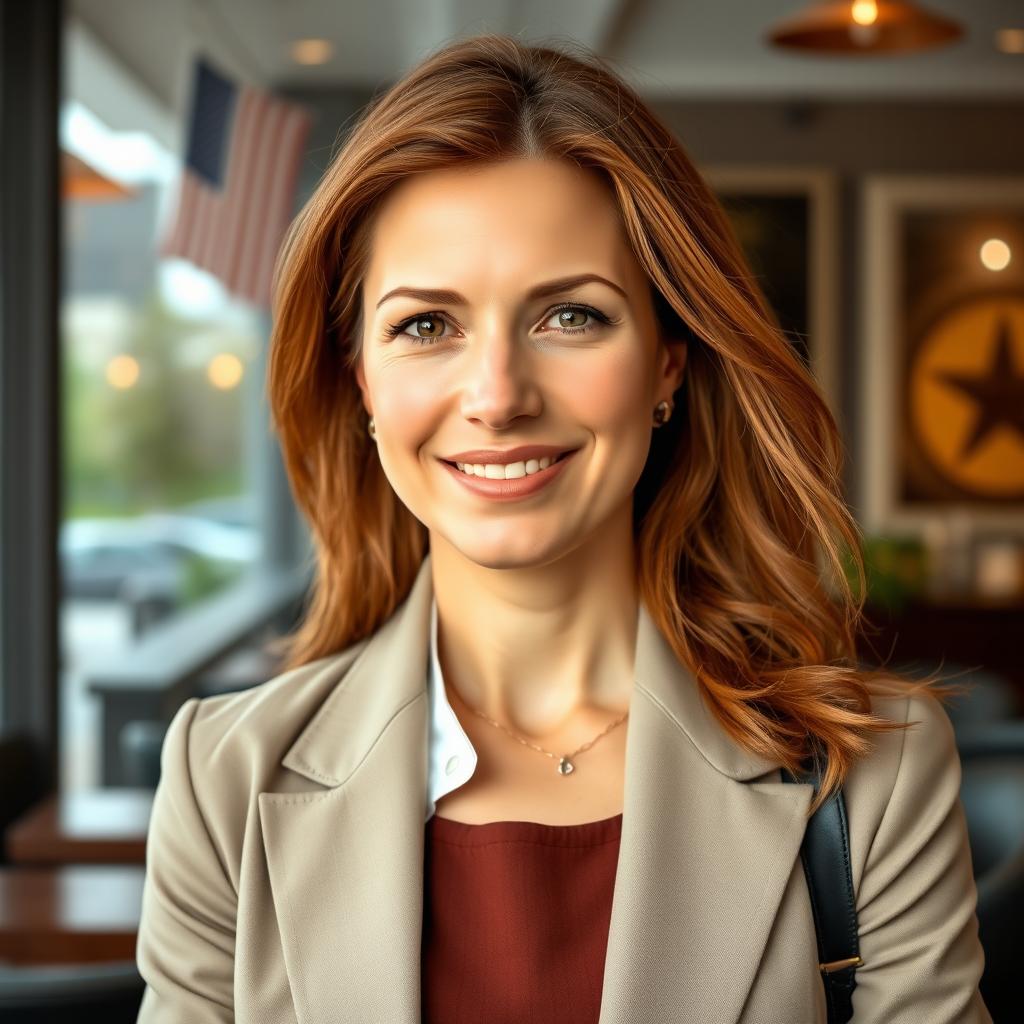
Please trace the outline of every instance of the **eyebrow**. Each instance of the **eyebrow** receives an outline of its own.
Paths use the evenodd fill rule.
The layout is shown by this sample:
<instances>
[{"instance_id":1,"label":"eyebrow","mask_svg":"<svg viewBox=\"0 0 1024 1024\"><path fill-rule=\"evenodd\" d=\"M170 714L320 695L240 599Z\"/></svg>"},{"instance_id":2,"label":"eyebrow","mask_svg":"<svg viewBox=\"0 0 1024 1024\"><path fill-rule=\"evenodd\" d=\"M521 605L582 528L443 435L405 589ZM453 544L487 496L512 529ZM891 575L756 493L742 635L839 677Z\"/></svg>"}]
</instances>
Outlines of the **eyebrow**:
<instances>
[{"instance_id":1,"label":"eyebrow","mask_svg":"<svg viewBox=\"0 0 1024 1024\"><path fill-rule=\"evenodd\" d=\"M565 292L591 282L603 283L628 299L625 290L615 283L597 274L588 273L558 279L536 285L527 294L527 299L531 300L548 297ZM383 303L394 297L405 296L417 299L435 305L468 305L467 300L458 292L446 289L430 289L407 287L398 287L388 292L377 302L376 309L380 308Z\"/></svg>"}]
</instances>

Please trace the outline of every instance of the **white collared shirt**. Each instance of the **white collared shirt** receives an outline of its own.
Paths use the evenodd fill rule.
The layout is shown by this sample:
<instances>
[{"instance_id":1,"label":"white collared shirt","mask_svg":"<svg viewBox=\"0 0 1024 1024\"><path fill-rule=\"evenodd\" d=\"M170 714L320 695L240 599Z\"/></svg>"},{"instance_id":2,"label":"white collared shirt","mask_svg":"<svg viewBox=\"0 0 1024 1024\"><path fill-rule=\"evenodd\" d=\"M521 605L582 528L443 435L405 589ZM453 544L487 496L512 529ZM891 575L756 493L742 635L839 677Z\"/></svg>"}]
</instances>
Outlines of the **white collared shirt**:
<instances>
[{"instance_id":1,"label":"white collared shirt","mask_svg":"<svg viewBox=\"0 0 1024 1024\"><path fill-rule=\"evenodd\" d=\"M477 763L477 754L456 715L447 697L437 651L437 611L436 600L431 600L430 663L428 673L429 727L428 760L428 779L426 799L426 821L434 814L436 801L465 783L474 773Z\"/></svg>"}]
</instances>

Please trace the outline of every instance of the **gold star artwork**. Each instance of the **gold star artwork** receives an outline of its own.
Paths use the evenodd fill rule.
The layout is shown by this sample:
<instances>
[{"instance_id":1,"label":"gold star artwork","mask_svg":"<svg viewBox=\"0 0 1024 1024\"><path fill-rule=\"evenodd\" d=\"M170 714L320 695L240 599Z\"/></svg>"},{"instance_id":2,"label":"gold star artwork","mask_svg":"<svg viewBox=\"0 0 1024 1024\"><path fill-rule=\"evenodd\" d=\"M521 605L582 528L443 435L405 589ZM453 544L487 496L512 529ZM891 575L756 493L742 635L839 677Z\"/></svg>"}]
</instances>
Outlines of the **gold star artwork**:
<instances>
[{"instance_id":1,"label":"gold star artwork","mask_svg":"<svg viewBox=\"0 0 1024 1024\"><path fill-rule=\"evenodd\" d=\"M940 474L960 488L980 498L1006 499L1024 496L1024 298L998 296L975 299L958 305L932 325L918 346L910 367L908 394L911 427L924 455Z\"/></svg>"}]
</instances>

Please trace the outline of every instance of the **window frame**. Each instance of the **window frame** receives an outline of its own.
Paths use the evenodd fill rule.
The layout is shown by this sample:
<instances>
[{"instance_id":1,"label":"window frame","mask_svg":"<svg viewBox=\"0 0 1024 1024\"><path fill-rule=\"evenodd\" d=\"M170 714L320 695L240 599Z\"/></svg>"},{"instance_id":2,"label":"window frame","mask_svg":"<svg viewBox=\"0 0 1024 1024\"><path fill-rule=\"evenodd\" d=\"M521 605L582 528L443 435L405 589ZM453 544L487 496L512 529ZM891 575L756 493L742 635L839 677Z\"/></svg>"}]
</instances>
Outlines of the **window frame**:
<instances>
[{"instance_id":1,"label":"window frame","mask_svg":"<svg viewBox=\"0 0 1024 1024\"><path fill-rule=\"evenodd\" d=\"M62 0L0 0L0 229L0 795L0 829L37 798L60 788L61 616L62 592L58 535L63 517L61 348L60 331L63 232L59 130L69 14ZM203 669L240 646L272 622L287 629L309 587L309 538L291 496L276 439L267 428L262 392L270 318L265 312L260 319L263 344L251 370L260 385L245 389L246 470L258 510L262 555L235 583L163 624L155 625L133 645L84 673L83 685L101 698L101 786L119 783L118 730L127 717L169 720Z\"/></svg>"},{"instance_id":2,"label":"window frame","mask_svg":"<svg viewBox=\"0 0 1024 1024\"><path fill-rule=\"evenodd\" d=\"M58 703L56 682L59 657L57 603L59 580L56 541L60 502L59 455L56 412L60 407L58 328L61 219L58 199L59 177L58 123L63 7L61 0L43 0L30 4L0 0L0 241L0 765L16 770L1 772L0 811L4 825L36 796L52 788L58 776Z\"/></svg>"}]
</instances>

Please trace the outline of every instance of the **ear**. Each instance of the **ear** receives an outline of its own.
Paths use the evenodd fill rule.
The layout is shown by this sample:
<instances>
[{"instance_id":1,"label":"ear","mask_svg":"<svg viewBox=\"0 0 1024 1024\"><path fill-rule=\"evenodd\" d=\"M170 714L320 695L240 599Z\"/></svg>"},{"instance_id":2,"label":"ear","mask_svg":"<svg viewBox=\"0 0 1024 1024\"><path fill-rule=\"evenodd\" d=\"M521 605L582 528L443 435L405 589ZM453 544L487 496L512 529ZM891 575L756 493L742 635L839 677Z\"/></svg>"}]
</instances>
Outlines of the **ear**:
<instances>
[{"instance_id":1,"label":"ear","mask_svg":"<svg viewBox=\"0 0 1024 1024\"><path fill-rule=\"evenodd\" d=\"M355 376L362 395L363 405L369 415L373 415L371 404L369 400L369 396L362 359L361 358L356 362L355 372Z\"/></svg>"},{"instance_id":2,"label":"ear","mask_svg":"<svg viewBox=\"0 0 1024 1024\"><path fill-rule=\"evenodd\" d=\"M668 395L674 394L681 384L683 379L688 349L688 342L686 338L662 338L660 357L660 377L659 384L664 387Z\"/></svg>"}]
</instances>

